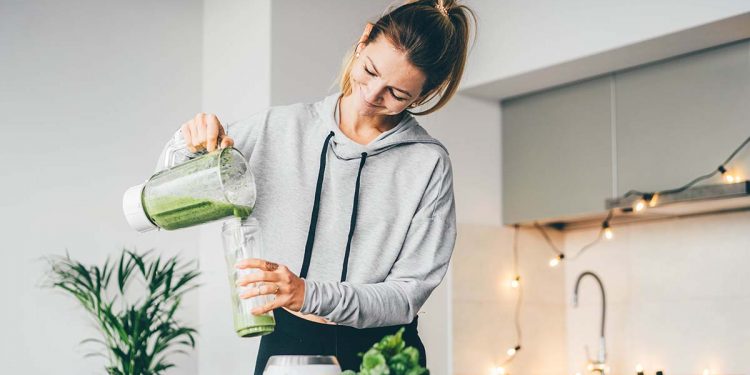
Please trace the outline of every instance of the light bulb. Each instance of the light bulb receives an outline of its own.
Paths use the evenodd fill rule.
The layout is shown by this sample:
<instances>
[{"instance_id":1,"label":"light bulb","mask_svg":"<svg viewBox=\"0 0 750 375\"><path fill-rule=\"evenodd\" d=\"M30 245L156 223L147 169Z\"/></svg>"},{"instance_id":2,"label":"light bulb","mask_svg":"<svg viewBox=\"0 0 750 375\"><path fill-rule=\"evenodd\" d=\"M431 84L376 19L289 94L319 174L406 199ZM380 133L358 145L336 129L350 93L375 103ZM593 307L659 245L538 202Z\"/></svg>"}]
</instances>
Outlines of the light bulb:
<instances>
[{"instance_id":1,"label":"light bulb","mask_svg":"<svg viewBox=\"0 0 750 375\"><path fill-rule=\"evenodd\" d=\"M611 228L608 220L606 220L602 223L603 233L604 237L608 240L611 240L613 237L613 232Z\"/></svg>"},{"instance_id":2,"label":"light bulb","mask_svg":"<svg viewBox=\"0 0 750 375\"><path fill-rule=\"evenodd\" d=\"M659 198L659 194L658 193L654 193L650 200L648 202L648 206L651 207L655 207L658 203Z\"/></svg>"},{"instance_id":3,"label":"light bulb","mask_svg":"<svg viewBox=\"0 0 750 375\"><path fill-rule=\"evenodd\" d=\"M643 210L646 206L646 201L643 199L638 199L633 205L633 211L635 212L639 212Z\"/></svg>"},{"instance_id":4,"label":"light bulb","mask_svg":"<svg viewBox=\"0 0 750 375\"><path fill-rule=\"evenodd\" d=\"M705 369L704 369L702 374L705 375L710 375L711 373L709 369L707 368Z\"/></svg>"},{"instance_id":5,"label":"light bulb","mask_svg":"<svg viewBox=\"0 0 750 375\"><path fill-rule=\"evenodd\" d=\"M734 183L735 181L735 176L734 176L730 174L725 174L725 176L724 177L726 182L730 183Z\"/></svg>"},{"instance_id":6,"label":"light bulb","mask_svg":"<svg viewBox=\"0 0 750 375\"><path fill-rule=\"evenodd\" d=\"M505 375L506 373L505 369L502 367L495 367L492 372L493 375Z\"/></svg>"},{"instance_id":7,"label":"light bulb","mask_svg":"<svg viewBox=\"0 0 750 375\"><path fill-rule=\"evenodd\" d=\"M594 367L595 366L591 363L589 363L587 367L587 368L589 371L593 371Z\"/></svg>"},{"instance_id":8,"label":"light bulb","mask_svg":"<svg viewBox=\"0 0 750 375\"><path fill-rule=\"evenodd\" d=\"M511 287L514 288L518 288L520 285L520 276L516 276L510 283Z\"/></svg>"},{"instance_id":9,"label":"light bulb","mask_svg":"<svg viewBox=\"0 0 750 375\"><path fill-rule=\"evenodd\" d=\"M521 349L521 347L520 345L516 345L515 347L510 348L506 351L507 355L512 357L513 356L517 353L517 351Z\"/></svg>"},{"instance_id":10,"label":"light bulb","mask_svg":"<svg viewBox=\"0 0 750 375\"><path fill-rule=\"evenodd\" d=\"M641 364L637 364L635 367L636 372L639 373L643 373L644 368L643 367Z\"/></svg>"},{"instance_id":11,"label":"light bulb","mask_svg":"<svg viewBox=\"0 0 750 375\"><path fill-rule=\"evenodd\" d=\"M554 257L556 258L552 258L549 262L549 266L551 267L555 267L558 266L560 262L560 258L558 257Z\"/></svg>"}]
</instances>

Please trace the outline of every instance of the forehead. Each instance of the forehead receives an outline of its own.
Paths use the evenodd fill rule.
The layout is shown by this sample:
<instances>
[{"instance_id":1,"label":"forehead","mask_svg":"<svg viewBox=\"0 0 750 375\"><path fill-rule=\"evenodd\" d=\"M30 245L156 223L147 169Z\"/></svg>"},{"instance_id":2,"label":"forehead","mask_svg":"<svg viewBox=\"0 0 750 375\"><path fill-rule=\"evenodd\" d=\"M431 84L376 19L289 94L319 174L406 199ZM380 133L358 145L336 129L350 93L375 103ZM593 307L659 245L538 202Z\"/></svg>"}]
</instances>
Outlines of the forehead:
<instances>
[{"instance_id":1,"label":"forehead","mask_svg":"<svg viewBox=\"0 0 750 375\"><path fill-rule=\"evenodd\" d=\"M366 60L370 60L380 74L383 79L387 80L393 84L399 83L403 86L409 86L409 91L418 92L425 80L424 74L409 61L405 53L397 48L384 37L379 37L366 45L364 52Z\"/></svg>"}]
</instances>

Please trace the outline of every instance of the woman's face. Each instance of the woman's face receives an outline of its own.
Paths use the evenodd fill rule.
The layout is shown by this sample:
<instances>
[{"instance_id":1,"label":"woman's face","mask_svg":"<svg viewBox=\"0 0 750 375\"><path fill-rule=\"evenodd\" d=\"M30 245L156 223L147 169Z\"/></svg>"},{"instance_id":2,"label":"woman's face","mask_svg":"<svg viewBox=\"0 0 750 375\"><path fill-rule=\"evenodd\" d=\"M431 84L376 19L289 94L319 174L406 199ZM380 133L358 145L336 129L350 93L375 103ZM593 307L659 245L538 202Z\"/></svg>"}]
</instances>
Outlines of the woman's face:
<instances>
[{"instance_id":1,"label":"woman's face","mask_svg":"<svg viewBox=\"0 0 750 375\"><path fill-rule=\"evenodd\" d=\"M425 75L410 63L404 53L398 50L383 36L378 38L359 49L359 57L355 58L350 75L352 91L356 111L361 115L367 116L386 115L395 115L402 112L418 99L426 79Z\"/></svg>"}]
</instances>

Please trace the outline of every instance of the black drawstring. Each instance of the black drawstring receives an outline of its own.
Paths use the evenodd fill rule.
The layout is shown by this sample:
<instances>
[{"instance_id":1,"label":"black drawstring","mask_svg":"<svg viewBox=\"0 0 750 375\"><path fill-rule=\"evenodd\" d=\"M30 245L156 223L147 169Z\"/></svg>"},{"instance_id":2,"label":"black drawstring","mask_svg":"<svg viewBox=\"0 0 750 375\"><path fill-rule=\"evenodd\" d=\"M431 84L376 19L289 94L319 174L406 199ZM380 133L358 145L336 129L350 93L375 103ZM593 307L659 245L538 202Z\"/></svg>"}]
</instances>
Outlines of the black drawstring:
<instances>
[{"instance_id":1,"label":"black drawstring","mask_svg":"<svg viewBox=\"0 0 750 375\"><path fill-rule=\"evenodd\" d=\"M314 242L316 227L320 205L320 199L326 163L326 155L330 139L334 136L334 132L332 130L327 137L321 150L320 163L313 208L311 218L305 250L303 262L299 277L304 278L307 276L308 271L312 254L312 250Z\"/></svg>"},{"instance_id":2,"label":"black drawstring","mask_svg":"<svg viewBox=\"0 0 750 375\"><path fill-rule=\"evenodd\" d=\"M350 227L344 259L342 272L340 281L343 282L346 280L351 244L356 224L356 219L358 208L358 199L360 187L360 181L361 173L365 163L367 157L367 153L363 152L361 155L361 159L357 177L356 182L350 223Z\"/></svg>"},{"instance_id":3,"label":"black drawstring","mask_svg":"<svg viewBox=\"0 0 750 375\"><path fill-rule=\"evenodd\" d=\"M302 267L299 277L306 278L309 270L312 254L320 204L320 200L325 171L327 150L330 140L335 134L332 130L325 140L324 145L321 151L320 164L313 207L305 250ZM351 215L350 224L341 277L342 282L346 280L351 244L356 225L356 219L358 208L358 201L360 186L361 173L367 157L367 153L362 152L361 158L355 186L355 190Z\"/></svg>"}]
</instances>

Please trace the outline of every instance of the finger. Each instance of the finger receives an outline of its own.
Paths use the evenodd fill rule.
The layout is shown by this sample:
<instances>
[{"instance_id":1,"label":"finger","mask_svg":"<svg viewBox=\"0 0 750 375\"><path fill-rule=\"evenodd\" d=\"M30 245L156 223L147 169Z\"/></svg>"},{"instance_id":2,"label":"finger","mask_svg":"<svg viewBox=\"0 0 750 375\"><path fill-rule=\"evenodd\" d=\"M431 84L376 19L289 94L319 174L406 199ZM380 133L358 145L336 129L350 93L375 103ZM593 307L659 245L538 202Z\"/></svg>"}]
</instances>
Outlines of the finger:
<instances>
[{"instance_id":1,"label":"finger","mask_svg":"<svg viewBox=\"0 0 750 375\"><path fill-rule=\"evenodd\" d=\"M283 306L284 304L285 299L279 298L277 298L272 301L263 306L264 307L255 308L250 312L255 315L259 315L264 314L275 309Z\"/></svg>"},{"instance_id":2,"label":"finger","mask_svg":"<svg viewBox=\"0 0 750 375\"><path fill-rule=\"evenodd\" d=\"M206 117L207 117L205 113L199 113L196 119L197 137L201 144L205 148L206 146Z\"/></svg>"},{"instance_id":3,"label":"finger","mask_svg":"<svg viewBox=\"0 0 750 375\"><path fill-rule=\"evenodd\" d=\"M272 271L278 268L278 264L271 262L269 262L263 259L255 258L246 258L239 261L235 263L235 267L240 269L253 268Z\"/></svg>"},{"instance_id":4,"label":"finger","mask_svg":"<svg viewBox=\"0 0 750 375\"><path fill-rule=\"evenodd\" d=\"M221 148L232 147L234 146L234 143L233 139L228 136L224 136L221 141Z\"/></svg>"},{"instance_id":5,"label":"finger","mask_svg":"<svg viewBox=\"0 0 750 375\"><path fill-rule=\"evenodd\" d=\"M266 271L271 271L271 272L276 270L279 268L279 264L267 261L266 261L264 266Z\"/></svg>"},{"instance_id":6,"label":"finger","mask_svg":"<svg viewBox=\"0 0 750 375\"><path fill-rule=\"evenodd\" d=\"M252 274L243 276L237 279L235 284L238 286L245 286L252 283L263 282L276 282L281 281L279 274L271 272L263 271L253 272Z\"/></svg>"},{"instance_id":7,"label":"finger","mask_svg":"<svg viewBox=\"0 0 750 375\"><path fill-rule=\"evenodd\" d=\"M191 152L195 153L196 151L192 144L192 140L190 126L190 122L186 122L181 126L181 130L184 141L185 139L186 148Z\"/></svg>"},{"instance_id":8,"label":"finger","mask_svg":"<svg viewBox=\"0 0 750 375\"><path fill-rule=\"evenodd\" d=\"M199 140L198 129L197 131L198 126L195 119L189 123L189 126L191 134L191 144L195 150L194 152L200 151L204 148L200 139Z\"/></svg>"},{"instance_id":9,"label":"finger","mask_svg":"<svg viewBox=\"0 0 750 375\"><path fill-rule=\"evenodd\" d=\"M246 292L239 295L239 297L243 299L255 297L262 295L274 295L280 292L281 288L279 284L273 283L267 283L259 287L253 288Z\"/></svg>"},{"instance_id":10,"label":"finger","mask_svg":"<svg viewBox=\"0 0 750 375\"><path fill-rule=\"evenodd\" d=\"M210 152L215 150L222 126L216 116L212 114L207 114L206 119L207 125L206 132L207 150Z\"/></svg>"}]
</instances>

